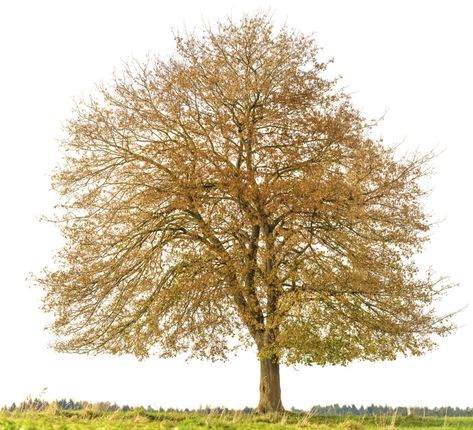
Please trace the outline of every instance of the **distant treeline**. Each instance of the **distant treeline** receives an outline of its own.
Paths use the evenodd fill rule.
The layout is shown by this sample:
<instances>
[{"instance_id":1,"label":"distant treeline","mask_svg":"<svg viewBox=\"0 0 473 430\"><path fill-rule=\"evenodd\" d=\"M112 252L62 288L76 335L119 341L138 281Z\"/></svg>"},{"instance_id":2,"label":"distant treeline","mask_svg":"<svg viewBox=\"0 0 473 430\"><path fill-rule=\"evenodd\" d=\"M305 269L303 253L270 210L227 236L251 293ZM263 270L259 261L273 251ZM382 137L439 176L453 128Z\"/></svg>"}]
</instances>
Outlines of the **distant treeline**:
<instances>
[{"instance_id":1,"label":"distant treeline","mask_svg":"<svg viewBox=\"0 0 473 430\"><path fill-rule=\"evenodd\" d=\"M325 416L343 416L347 415L358 416L374 416L385 415L412 416L435 416L439 417L450 416L448 417L457 416L465 417L468 416L473 416L473 407L462 408L449 406L445 407L436 407L432 408L426 407L395 407L376 405L371 405L366 407L362 406L358 407L354 405L343 405L335 404L327 406L314 406L310 409L310 413L314 415ZM299 411L293 408L290 411Z\"/></svg>"},{"instance_id":2,"label":"distant treeline","mask_svg":"<svg viewBox=\"0 0 473 430\"><path fill-rule=\"evenodd\" d=\"M208 406L193 410L172 408L134 407L126 405L121 406L110 402L95 402L79 401L63 399L50 402L37 398L28 398L19 404L13 403L9 406L4 406L1 411L44 411L54 409L74 411L84 410L107 411L111 412L118 411L124 411L124 412L137 410L149 412L175 412L207 414L213 413L216 414L237 413L236 412L248 414L255 412L254 408L246 407L241 410L236 410L220 407L213 408ZM362 406L333 404L328 406L313 406L308 413L315 416L376 416L385 415L412 416L433 416L442 417L447 416L452 417L456 416L461 417L473 416L473 407L462 408L456 407L394 407L375 405L371 405L366 407ZM289 411L296 413L307 413L307 411L293 408Z\"/></svg>"}]
</instances>

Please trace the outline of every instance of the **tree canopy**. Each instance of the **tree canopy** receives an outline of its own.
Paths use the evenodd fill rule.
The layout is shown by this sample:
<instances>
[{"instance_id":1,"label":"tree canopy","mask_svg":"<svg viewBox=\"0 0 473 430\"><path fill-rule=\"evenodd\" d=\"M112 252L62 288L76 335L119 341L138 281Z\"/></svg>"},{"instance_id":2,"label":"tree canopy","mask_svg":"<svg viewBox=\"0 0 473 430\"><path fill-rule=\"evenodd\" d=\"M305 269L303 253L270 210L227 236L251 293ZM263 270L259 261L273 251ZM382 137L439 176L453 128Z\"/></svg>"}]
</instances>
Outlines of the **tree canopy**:
<instances>
[{"instance_id":1,"label":"tree canopy","mask_svg":"<svg viewBox=\"0 0 473 430\"><path fill-rule=\"evenodd\" d=\"M236 348L256 345L261 360L291 364L344 364L357 359L393 359L399 354L419 354L434 347L435 336L450 333L452 325L434 312L433 304L446 287L442 280L419 272L414 259L428 238L430 220L421 202L427 194L420 181L430 174L431 153L399 156L395 148L371 137L373 125L355 107L337 79L329 78L313 38L284 27L276 31L266 15L255 15L236 22L228 20L198 34L176 35L176 53L169 58L129 63L114 79L80 102L66 127L67 135L63 142L64 160L53 175L53 185L62 197L56 221L67 242L57 257L57 268L45 270L39 281L46 291L44 307L56 317L52 329L58 337L57 350L85 353L132 353L141 358L155 352L166 358L182 352L201 358L224 359Z\"/></svg>"}]
</instances>

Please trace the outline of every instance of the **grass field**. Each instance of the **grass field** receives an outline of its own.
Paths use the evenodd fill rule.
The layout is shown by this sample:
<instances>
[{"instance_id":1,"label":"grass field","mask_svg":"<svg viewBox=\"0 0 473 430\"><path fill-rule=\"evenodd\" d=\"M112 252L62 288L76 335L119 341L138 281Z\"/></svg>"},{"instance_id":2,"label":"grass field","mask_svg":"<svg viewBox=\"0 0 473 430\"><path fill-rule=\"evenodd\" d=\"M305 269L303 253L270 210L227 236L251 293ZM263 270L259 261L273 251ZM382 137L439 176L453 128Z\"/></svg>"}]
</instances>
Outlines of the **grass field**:
<instances>
[{"instance_id":1,"label":"grass field","mask_svg":"<svg viewBox=\"0 0 473 430\"><path fill-rule=\"evenodd\" d=\"M53 430L128 430L137 429L148 430L155 429L184 430L195 429L262 430L306 429L323 430L375 430L408 429L437 430L442 429L473 430L473 417L462 418L458 417L439 418L435 417L397 417L393 416L349 417L321 417L289 413L281 415L272 415L261 416L236 413L228 415L219 415L213 414L207 415L192 413L148 413L143 410L124 412L102 412L90 410L85 410L74 412L69 411L41 412L28 412L0 413L0 430L34 430L38 429Z\"/></svg>"}]
</instances>

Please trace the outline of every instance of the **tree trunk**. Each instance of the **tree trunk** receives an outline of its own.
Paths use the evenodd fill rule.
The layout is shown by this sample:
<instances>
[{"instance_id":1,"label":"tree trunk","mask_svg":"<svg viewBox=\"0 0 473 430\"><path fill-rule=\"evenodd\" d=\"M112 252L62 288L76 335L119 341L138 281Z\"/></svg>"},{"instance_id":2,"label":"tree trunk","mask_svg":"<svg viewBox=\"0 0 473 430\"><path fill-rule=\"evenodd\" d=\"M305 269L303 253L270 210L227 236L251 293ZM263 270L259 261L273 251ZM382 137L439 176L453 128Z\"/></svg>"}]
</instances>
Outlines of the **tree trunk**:
<instances>
[{"instance_id":1,"label":"tree trunk","mask_svg":"<svg viewBox=\"0 0 473 430\"><path fill-rule=\"evenodd\" d=\"M283 412L284 410L281 400L280 377L278 362L269 358L260 359L260 399L258 407L258 413L277 412Z\"/></svg>"}]
</instances>

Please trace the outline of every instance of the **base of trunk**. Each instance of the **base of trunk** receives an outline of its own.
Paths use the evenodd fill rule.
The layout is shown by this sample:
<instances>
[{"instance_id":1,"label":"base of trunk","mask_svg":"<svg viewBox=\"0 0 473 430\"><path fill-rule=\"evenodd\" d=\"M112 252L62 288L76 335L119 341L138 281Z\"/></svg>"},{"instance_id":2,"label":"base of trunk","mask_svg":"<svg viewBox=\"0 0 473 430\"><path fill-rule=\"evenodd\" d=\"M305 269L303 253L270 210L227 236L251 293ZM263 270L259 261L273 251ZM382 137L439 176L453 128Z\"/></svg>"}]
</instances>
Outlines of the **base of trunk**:
<instances>
[{"instance_id":1,"label":"base of trunk","mask_svg":"<svg viewBox=\"0 0 473 430\"><path fill-rule=\"evenodd\" d=\"M258 413L277 412L283 412L284 410L281 400L279 364L275 361L269 359L260 359L260 399L258 407Z\"/></svg>"}]
</instances>

